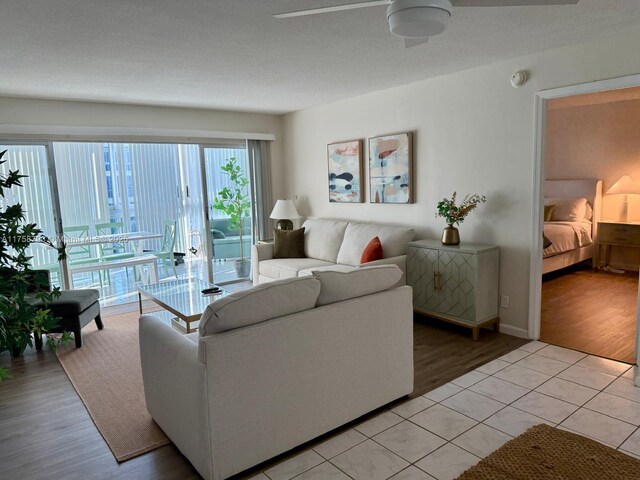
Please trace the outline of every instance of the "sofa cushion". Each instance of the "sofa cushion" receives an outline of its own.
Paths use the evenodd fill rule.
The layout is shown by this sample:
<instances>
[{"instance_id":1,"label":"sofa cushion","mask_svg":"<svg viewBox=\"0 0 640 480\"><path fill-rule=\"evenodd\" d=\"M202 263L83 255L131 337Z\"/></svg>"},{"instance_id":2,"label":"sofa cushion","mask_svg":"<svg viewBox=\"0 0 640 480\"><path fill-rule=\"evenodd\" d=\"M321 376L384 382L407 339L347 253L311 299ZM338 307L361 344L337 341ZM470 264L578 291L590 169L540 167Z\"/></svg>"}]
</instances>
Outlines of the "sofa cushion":
<instances>
[{"instance_id":1,"label":"sofa cushion","mask_svg":"<svg viewBox=\"0 0 640 480\"><path fill-rule=\"evenodd\" d=\"M336 265L333 263L313 258L289 258L287 259L272 259L260 261L258 267L258 271L260 275L275 279L290 278L296 278L301 270L332 265Z\"/></svg>"},{"instance_id":2,"label":"sofa cushion","mask_svg":"<svg viewBox=\"0 0 640 480\"><path fill-rule=\"evenodd\" d=\"M79 289L77 290L67 290L61 291L59 297L54 297L50 303L48 303L46 307L51 310L52 316L59 317L74 316L78 315L90 307L99 300L100 291L93 289ZM30 294L28 301L32 304L44 308L45 304L34 295Z\"/></svg>"},{"instance_id":3,"label":"sofa cushion","mask_svg":"<svg viewBox=\"0 0 640 480\"><path fill-rule=\"evenodd\" d=\"M305 228L305 253L307 257L323 260L328 262L335 263L341 246L348 223L345 221L326 219L308 218L303 225Z\"/></svg>"},{"instance_id":4,"label":"sofa cushion","mask_svg":"<svg viewBox=\"0 0 640 480\"><path fill-rule=\"evenodd\" d=\"M350 222L347 227L344 236L337 258L336 263L352 265L358 265L363 251L373 237L378 236L381 241L384 257L388 258L406 254L407 252L407 244L415 238L415 232L412 228Z\"/></svg>"},{"instance_id":5,"label":"sofa cushion","mask_svg":"<svg viewBox=\"0 0 640 480\"><path fill-rule=\"evenodd\" d=\"M222 332L258 323L275 318L314 308L320 291L320 281L312 277L303 277L305 278L286 279L259 285L248 290L233 293L210 304L202 315L199 326L199 336L204 336Z\"/></svg>"},{"instance_id":6,"label":"sofa cushion","mask_svg":"<svg viewBox=\"0 0 640 480\"><path fill-rule=\"evenodd\" d=\"M305 258L304 243L305 245L305 227L293 230L274 230L274 246L273 257L274 259L285 258Z\"/></svg>"},{"instance_id":7,"label":"sofa cushion","mask_svg":"<svg viewBox=\"0 0 640 480\"><path fill-rule=\"evenodd\" d=\"M316 306L320 306L334 303L390 289L399 281L403 274L402 270L395 265L383 265L385 266L363 267L354 268L351 272L321 271L313 272L313 278L318 279L321 283L321 290L317 300Z\"/></svg>"},{"instance_id":8,"label":"sofa cushion","mask_svg":"<svg viewBox=\"0 0 640 480\"><path fill-rule=\"evenodd\" d=\"M298 276L306 276L311 275L315 271L329 271L348 272L353 271L356 267L348 265L334 264L324 266L311 268L299 271Z\"/></svg>"}]
</instances>

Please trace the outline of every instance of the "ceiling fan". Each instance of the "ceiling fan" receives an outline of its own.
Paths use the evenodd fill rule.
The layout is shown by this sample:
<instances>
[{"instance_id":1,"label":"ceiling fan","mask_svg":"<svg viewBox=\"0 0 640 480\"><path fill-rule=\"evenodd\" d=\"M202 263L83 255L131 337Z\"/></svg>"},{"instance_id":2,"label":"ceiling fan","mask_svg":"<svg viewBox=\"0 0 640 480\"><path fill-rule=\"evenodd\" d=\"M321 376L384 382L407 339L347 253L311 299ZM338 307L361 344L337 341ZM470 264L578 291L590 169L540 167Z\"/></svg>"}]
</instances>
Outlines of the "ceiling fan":
<instances>
[{"instance_id":1,"label":"ceiling fan","mask_svg":"<svg viewBox=\"0 0 640 480\"><path fill-rule=\"evenodd\" d=\"M391 33L404 39L405 47L410 47L426 43L430 37L440 34L446 29L454 7L492 7L525 6L574 5L580 0L370 0L353 3L288 12L272 15L276 18L280 19L364 8L387 5L387 18Z\"/></svg>"}]
</instances>

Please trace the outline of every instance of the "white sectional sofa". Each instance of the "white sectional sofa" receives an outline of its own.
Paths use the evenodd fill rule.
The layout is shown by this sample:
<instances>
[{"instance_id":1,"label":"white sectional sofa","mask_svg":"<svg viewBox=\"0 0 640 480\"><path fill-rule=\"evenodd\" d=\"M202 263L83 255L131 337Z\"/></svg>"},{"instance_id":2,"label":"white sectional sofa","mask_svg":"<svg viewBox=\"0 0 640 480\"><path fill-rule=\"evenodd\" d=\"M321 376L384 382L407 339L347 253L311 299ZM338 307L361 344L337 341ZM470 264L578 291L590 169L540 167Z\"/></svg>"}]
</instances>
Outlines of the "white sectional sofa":
<instances>
[{"instance_id":1,"label":"white sectional sofa","mask_svg":"<svg viewBox=\"0 0 640 480\"><path fill-rule=\"evenodd\" d=\"M211 304L204 313L197 333L183 335L153 316L142 316L140 320L140 352L146 403L151 416L206 480L222 480L289 450L412 392L413 388L413 316L411 287L391 287L402 275L395 266L364 268L351 273L321 272L309 277L276 281L228 296Z\"/></svg>"},{"instance_id":2,"label":"white sectional sofa","mask_svg":"<svg viewBox=\"0 0 640 480\"><path fill-rule=\"evenodd\" d=\"M375 236L379 237L382 244L384 259L373 262L368 262L367 266L395 264L406 274L406 263L407 243L415 239L415 231L411 228L329 219L309 218L304 222L305 232L305 253L308 258L273 258L273 243L261 244L252 246L252 276L254 285L280 279L310 275L312 271L330 270L347 272L356 268L359 264L361 255L365 247ZM406 285L406 275L403 275L398 285Z\"/></svg>"}]
</instances>

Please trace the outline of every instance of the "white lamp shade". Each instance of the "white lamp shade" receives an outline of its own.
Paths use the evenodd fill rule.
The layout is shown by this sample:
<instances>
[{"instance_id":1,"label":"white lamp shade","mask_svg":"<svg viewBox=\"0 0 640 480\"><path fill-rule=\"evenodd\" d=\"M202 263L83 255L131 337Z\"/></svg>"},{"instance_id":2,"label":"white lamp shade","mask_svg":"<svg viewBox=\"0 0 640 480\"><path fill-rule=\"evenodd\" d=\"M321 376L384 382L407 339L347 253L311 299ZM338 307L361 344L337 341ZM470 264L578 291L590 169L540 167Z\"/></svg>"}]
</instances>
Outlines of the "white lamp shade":
<instances>
[{"instance_id":1,"label":"white lamp shade","mask_svg":"<svg viewBox=\"0 0 640 480\"><path fill-rule=\"evenodd\" d=\"M640 186L637 185L629 175L624 175L607 190L607 194L640 194Z\"/></svg>"},{"instance_id":2,"label":"white lamp shade","mask_svg":"<svg viewBox=\"0 0 640 480\"><path fill-rule=\"evenodd\" d=\"M279 199L276 203L272 212L271 211L270 219L290 219L299 218L299 215L292 200Z\"/></svg>"}]
</instances>

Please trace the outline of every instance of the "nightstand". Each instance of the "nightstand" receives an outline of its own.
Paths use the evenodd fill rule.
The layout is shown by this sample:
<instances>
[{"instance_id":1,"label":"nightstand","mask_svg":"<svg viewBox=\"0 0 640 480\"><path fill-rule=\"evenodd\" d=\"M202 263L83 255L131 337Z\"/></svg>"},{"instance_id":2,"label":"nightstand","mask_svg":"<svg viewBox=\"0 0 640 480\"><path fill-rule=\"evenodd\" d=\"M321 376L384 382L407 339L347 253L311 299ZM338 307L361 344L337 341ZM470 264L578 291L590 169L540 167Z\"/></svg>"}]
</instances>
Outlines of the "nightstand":
<instances>
[{"instance_id":1,"label":"nightstand","mask_svg":"<svg viewBox=\"0 0 640 480\"><path fill-rule=\"evenodd\" d=\"M607 268L609 261L609 257L610 247L633 247L640 248L640 223L625 223L610 221L602 221L598 223L598 250L600 245L604 246L603 262L603 266Z\"/></svg>"}]
</instances>

